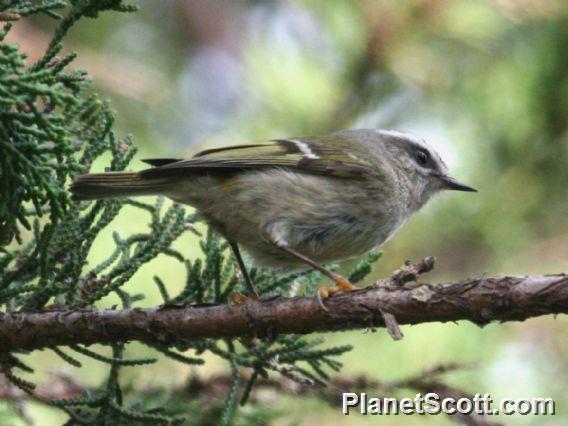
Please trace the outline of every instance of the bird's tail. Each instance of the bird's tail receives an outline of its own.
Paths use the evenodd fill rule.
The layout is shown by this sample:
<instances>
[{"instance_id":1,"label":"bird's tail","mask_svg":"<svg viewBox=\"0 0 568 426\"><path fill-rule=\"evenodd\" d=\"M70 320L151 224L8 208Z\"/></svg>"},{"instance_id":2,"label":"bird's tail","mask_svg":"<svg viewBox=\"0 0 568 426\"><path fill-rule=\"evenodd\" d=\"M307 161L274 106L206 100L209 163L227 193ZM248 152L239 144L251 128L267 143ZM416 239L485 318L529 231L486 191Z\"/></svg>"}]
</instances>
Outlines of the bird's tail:
<instances>
[{"instance_id":1,"label":"bird's tail","mask_svg":"<svg viewBox=\"0 0 568 426\"><path fill-rule=\"evenodd\" d=\"M77 201L89 200L146 195L158 195L163 193L168 187L168 179L164 178L142 178L139 173L133 172L108 172L104 173L84 174L77 177L72 184L69 189L73 195L73 199Z\"/></svg>"}]
</instances>

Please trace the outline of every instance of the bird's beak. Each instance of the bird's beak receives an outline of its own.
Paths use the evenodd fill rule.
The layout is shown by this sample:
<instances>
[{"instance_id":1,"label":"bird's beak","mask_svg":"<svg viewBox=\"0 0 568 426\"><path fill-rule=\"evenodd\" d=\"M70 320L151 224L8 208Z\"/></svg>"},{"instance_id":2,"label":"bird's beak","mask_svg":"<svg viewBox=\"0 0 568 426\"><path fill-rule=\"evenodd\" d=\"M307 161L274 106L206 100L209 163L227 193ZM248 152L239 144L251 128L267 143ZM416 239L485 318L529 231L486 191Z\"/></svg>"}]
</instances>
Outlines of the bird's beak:
<instances>
[{"instance_id":1,"label":"bird's beak","mask_svg":"<svg viewBox=\"0 0 568 426\"><path fill-rule=\"evenodd\" d=\"M441 181L444 189L463 191L470 192L477 192L476 189L468 185L459 182L453 178L449 176L445 175L438 175L438 177Z\"/></svg>"}]
</instances>

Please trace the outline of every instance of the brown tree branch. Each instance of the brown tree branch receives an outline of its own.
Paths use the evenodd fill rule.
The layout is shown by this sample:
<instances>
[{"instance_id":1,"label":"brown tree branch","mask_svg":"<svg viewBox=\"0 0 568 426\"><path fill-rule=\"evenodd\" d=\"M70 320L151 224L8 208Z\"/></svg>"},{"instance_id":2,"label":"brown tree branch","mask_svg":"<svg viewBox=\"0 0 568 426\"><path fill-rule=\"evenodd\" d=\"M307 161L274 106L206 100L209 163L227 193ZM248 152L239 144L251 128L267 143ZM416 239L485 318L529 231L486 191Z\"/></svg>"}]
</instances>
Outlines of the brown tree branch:
<instances>
[{"instance_id":1,"label":"brown tree branch","mask_svg":"<svg viewBox=\"0 0 568 426\"><path fill-rule=\"evenodd\" d=\"M386 322L393 337L397 337L399 324L414 324L466 320L482 325L495 321L519 321L542 315L568 313L568 276L564 274L541 276L503 276L470 278L462 281L439 284L418 284L403 286L406 282L416 280L420 274L433 268L434 258L427 258L416 265L408 264L396 272L391 278L380 280L371 286L357 291L335 295L326 301L329 312L324 312L314 299L307 297L279 298L236 305L180 306L166 306L158 308L138 308L123 310L89 310L0 313L0 351L27 350L61 345L103 343L136 340L153 343L167 343L182 339L229 338L258 336L267 337L282 333L298 333L302 334L370 327L384 327Z\"/></svg>"},{"instance_id":2,"label":"brown tree branch","mask_svg":"<svg viewBox=\"0 0 568 426\"><path fill-rule=\"evenodd\" d=\"M401 380L392 381L372 379L364 375L352 376L340 376L332 378L326 386L322 386L301 384L291 379L281 376L274 378L259 378L255 382L250 399L254 401L262 400L262 391L268 389L288 395L318 394L321 398L335 405L342 392L362 392L372 390L379 390L384 394L393 393L402 389L412 389L424 392L424 383L441 383L441 376L448 373L472 368L472 365L453 363L437 365L435 367ZM51 371L47 383L36 388L33 394L27 393L15 386L5 377L0 375L0 400L25 399L32 397L38 402L83 397L86 393L95 394L99 391L95 388L90 388L83 386L76 381L74 377L64 371ZM204 401L217 401L219 397L227 395L233 383L233 377L229 374L219 374L206 377L202 377L193 371L186 384L168 390L170 395L180 397L186 400L198 399ZM143 394L152 394L162 392L164 387L150 386L139 390ZM242 380L249 381L251 375L245 375ZM461 391L461 396L470 396L466 391Z\"/></svg>"},{"instance_id":3,"label":"brown tree branch","mask_svg":"<svg viewBox=\"0 0 568 426\"><path fill-rule=\"evenodd\" d=\"M463 398L472 400L473 396L469 392L446 385L441 376L449 372L461 370L472 367L467 365L455 364L443 364L401 380L391 381L373 379L363 375L355 376L341 376L332 378L326 387L301 384L286 377L270 378L261 378L256 381L249 398L251 402L265 404L272 402L275 394L296 395L315 395L336 409L341 403L342 392L365 392L373 397L383 398L387 397L392 398L408 390L425 394L431 392L437 393L441 399L450 398L456 400ZM50 376L49 384L37 388L34 393L26 393L0 376L0 400L7 401L21 413L25 413L26 403L29 399L42 403L57 400L83 397L88 394L93 395L97 393L97 389L89 389L78 384L73 377L61 372L53 372ZM196 401L205 406L215 403L222 397L228 394L233 383L233 376L226 374L220 374L205 378L193 373L185 385L167 390L170 396L185 401ZM473 426L486 426L493 425L484 416L473 413L469 415L458 414L451 416L456 422ZM160 394L165 389L158 387L147 387L139 392L146 395ZM250 376L243 378L248 381Z\"/></svg>"}]
</instances>

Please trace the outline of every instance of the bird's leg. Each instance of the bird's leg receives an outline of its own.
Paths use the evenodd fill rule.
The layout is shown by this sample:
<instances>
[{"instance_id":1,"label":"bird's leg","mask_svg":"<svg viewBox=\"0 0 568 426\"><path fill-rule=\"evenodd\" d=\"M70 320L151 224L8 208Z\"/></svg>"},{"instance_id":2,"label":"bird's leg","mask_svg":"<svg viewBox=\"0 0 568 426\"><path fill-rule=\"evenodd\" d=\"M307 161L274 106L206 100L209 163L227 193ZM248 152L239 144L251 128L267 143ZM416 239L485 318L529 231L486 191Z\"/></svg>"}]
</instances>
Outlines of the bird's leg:
<instances>
[{"instance_id":1,"label":"bird's leg","mask_svg":"<svg viewBox=\"0 0 568 426\"><path fill-rule=\"evenodd\" d=\"M323 300L338 292L342 292L355 290L358 288L350 282L347 278L333 272L316 262L293 249L287 244L280 241L272 240L272 243L281 250L316 269L335 282L336 286L325 286L319 288L316 297L322 309L327 310L323 303Z\"/></svg>"},{"instance_id":2,"label":"bird's leg","mask_svg":"<svg viewBox=\"0 0 568 426\"><path fill-rule=\"evenodd\" d=\"M228 240L230 246L236 259L237 263L245 281L249 295L252 300L259 300L260 298L258 294L255 290L245 265L238 247L237 243L231 240Z\"/></svg>"}]
</instances>

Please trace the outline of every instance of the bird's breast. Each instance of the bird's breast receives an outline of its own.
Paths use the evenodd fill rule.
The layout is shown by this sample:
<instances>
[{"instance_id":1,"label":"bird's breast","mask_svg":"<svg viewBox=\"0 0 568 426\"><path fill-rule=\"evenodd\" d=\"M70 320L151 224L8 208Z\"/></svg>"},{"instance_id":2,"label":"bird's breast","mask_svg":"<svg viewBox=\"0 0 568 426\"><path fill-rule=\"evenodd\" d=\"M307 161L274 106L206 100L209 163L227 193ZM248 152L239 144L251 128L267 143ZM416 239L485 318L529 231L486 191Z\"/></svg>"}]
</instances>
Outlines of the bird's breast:
<instances>
[{"instance_id":1,"label":"bird's breast","mask_svg":"<svg viewBox=\"0 0 568 426\"><path fill-rule=\"evenodd\" d=\"M183 191L185 202L194 205L207 220L226 237L240 244L261 266L289 268L300 266L297 260L278 249L271 241L284 241L300 253L320 263L334 262L362 255L385 242L402 225L397 204L386 198L380 187L366 186L364 182L295 173L283 170L244 173L229 181L218 181L214 179L191 180Z\"/></svg>"}]
</instances>

